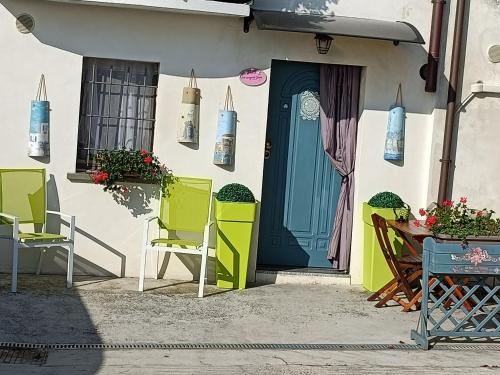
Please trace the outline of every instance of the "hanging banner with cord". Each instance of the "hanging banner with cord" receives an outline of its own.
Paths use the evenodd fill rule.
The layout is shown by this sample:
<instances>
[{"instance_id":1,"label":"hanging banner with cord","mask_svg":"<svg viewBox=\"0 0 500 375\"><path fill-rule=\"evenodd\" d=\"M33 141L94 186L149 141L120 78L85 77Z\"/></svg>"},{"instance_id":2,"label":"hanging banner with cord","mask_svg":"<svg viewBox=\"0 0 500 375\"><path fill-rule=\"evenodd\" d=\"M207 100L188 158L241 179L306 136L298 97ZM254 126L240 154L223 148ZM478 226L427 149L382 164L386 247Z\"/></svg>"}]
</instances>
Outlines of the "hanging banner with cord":
<instances>
[{"instance_id":1,"label":"hanging banner with cord","mask_svg":"<svg viewBox=\"0 0 500 375\"><path fill-rule=\"evenodd\" d=\"M405 125L406 113L402 98L402 88L400 83L398 87L396 98L396 103L390 108L384 154L384 159L390 161L400 161L404 160Z\"/></svg>"},{"instance_id":2,"label":"hanging banner with cord","mask_svg":"<svg viewBox=\"0 0 500 375\"><path fill-rule=\"evenodd\" d=\"M178 127L178 143L191 143L198 144L199 124L200 91L197 85L194 69L191 70L191 75L188 87L184 87L183 92L180 116Z\"/></svg>"},{"instance_id":3,"label":"hanging banner with cord","mask_svg":"<svg viewBox=\"0 0 500 375\"><path fill-rule=\"evenodd\" d=\"M29 147L28 156L37 157L45 157L50 155L49 130L49 121L50 105L48 100L47 102L47 97L45 79L44 75L42 74L40 79L36 99L32 100L31 107L30 127L29 134Z\"/></svg>"},{"instance_id":4,"label":"hanging banner with cord","mask_svg":"<svg viewBox=\"0 0 500 375\"><path fill-rule=\"evenodd\" d=\"M219 111L214 156L213 164L229 166L234 163L235 141L237 117L237 113L234 109L233 100L230 86L228 85L224 109Z\"/></svg>"}]
</instances>

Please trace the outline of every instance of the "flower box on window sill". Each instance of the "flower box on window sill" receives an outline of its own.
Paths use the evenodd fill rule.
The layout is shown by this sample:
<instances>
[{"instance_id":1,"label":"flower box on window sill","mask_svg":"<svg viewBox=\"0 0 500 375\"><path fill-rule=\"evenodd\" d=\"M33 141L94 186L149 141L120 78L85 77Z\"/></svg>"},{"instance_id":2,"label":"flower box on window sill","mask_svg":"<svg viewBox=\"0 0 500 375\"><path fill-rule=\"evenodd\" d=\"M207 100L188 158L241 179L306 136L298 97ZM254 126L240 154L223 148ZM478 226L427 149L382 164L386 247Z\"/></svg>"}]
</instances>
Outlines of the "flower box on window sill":
<instances>
[{"instance_id":1,"label":"flower box on window sill","mask_svg":"<svg viewBox=\"0 0 500 375\"><path fill-rule=\"evenodd\" d=\"M94 184L91 175L91 170L86 172L67 173L67 179L72 182L83 183L90 183ZM128 184L132 183L148 185L153 185L153 183L142 180L137 174L132 174L124 176L124 180L117 181L117 183L128 183Z\"/></svg>"}]
</instances>

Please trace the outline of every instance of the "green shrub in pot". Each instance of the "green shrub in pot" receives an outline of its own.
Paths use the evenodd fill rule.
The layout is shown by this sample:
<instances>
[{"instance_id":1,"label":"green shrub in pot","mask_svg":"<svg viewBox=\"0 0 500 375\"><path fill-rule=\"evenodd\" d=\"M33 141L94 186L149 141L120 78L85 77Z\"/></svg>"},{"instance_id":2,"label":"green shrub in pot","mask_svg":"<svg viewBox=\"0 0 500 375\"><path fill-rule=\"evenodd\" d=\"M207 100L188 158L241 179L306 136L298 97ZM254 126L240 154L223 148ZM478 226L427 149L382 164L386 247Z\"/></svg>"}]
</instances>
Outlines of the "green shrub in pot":
<instances>
[{"instance_id":1,"label":"green shrub in pot","mask_svg":"<svg viewBox=\"0 0 500 375\"><path fill-rule=\"evenodd\" d=\"M392 279L392 274L382 253L374 230L371 216L375 213L383 217L388 220L396 220L407 221L409 216L409 206L395 193L386 191L375 194L368 202L363 203L363 220L364 224L363 239L363 286L372 293ZM389 229L389 237L397 256L401 256L403 247L401 240L397 237L392 229Z\"/></svg>"},{"instance_id":2,"label":"green shrub in pot","mask_svg":"<svg viewBox=\"0 0 500 375\"><path fill-rule=\"evenodd\" d=\"M217 200L221 202L238 202L255 203L255 199L253 194L250 189L245 186L241 184L236 183L232 183L224 186L217 194Z\"/></svg>"},{"instance_id":3,"label":"green shrub in pot","mask_svg":"<svg viewBox=\"0 0 500 375\"><path fill-rule=\"evenodd\" d=\"M246 283L249 255L251 247L253 224L255 220L256 210L255 198L252 192L246 186L236 183L231 183L220 189L216 196L215 203L215 214L217 222L216 257L216 272L217 286L221 288L234 288L245 289Z\"/></svg>"}]
</instances>

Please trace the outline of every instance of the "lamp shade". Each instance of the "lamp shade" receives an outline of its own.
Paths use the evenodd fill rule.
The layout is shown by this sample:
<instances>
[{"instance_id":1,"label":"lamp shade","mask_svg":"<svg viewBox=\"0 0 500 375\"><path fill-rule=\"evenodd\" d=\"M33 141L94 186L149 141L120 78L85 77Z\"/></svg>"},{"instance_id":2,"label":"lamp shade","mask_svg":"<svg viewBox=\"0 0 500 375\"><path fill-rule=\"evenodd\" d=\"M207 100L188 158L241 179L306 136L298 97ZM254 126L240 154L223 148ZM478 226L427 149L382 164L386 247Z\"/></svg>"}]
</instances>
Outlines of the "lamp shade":
<instances>
[{"instance_id":1,"label":"lamp shade","mask_svg":"<svg viewBox=\"0 0 500 375\"><path fill-rule=\"evenodd\" d=\"M317 50L319 54L326 54L329 52L333 38L328 35L320 34L316 34L315 38Z\"/></svg>"}]
</instances>

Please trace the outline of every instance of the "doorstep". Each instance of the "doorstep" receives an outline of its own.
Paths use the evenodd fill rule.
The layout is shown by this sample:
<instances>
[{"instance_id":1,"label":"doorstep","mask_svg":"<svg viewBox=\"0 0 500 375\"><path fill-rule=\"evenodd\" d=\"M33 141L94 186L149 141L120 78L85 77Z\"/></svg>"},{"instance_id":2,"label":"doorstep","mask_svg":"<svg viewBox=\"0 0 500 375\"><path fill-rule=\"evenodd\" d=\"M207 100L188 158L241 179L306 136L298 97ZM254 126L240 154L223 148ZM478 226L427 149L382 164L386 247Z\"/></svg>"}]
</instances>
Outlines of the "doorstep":
<instances>
[{"instance_id":1,"label":"doorstep","mask_svg":"<svg viewBox=\"0 0 500 375\"><path fill-rule=\"evenodd\" d=\"M257 284L277 284L318 285L351 285L351 278L349 274L341 273L331 269L305 268L289 268L267 267L260 266L256 271L256 278L255 280Z\"/></svg>"}]
</instances>

